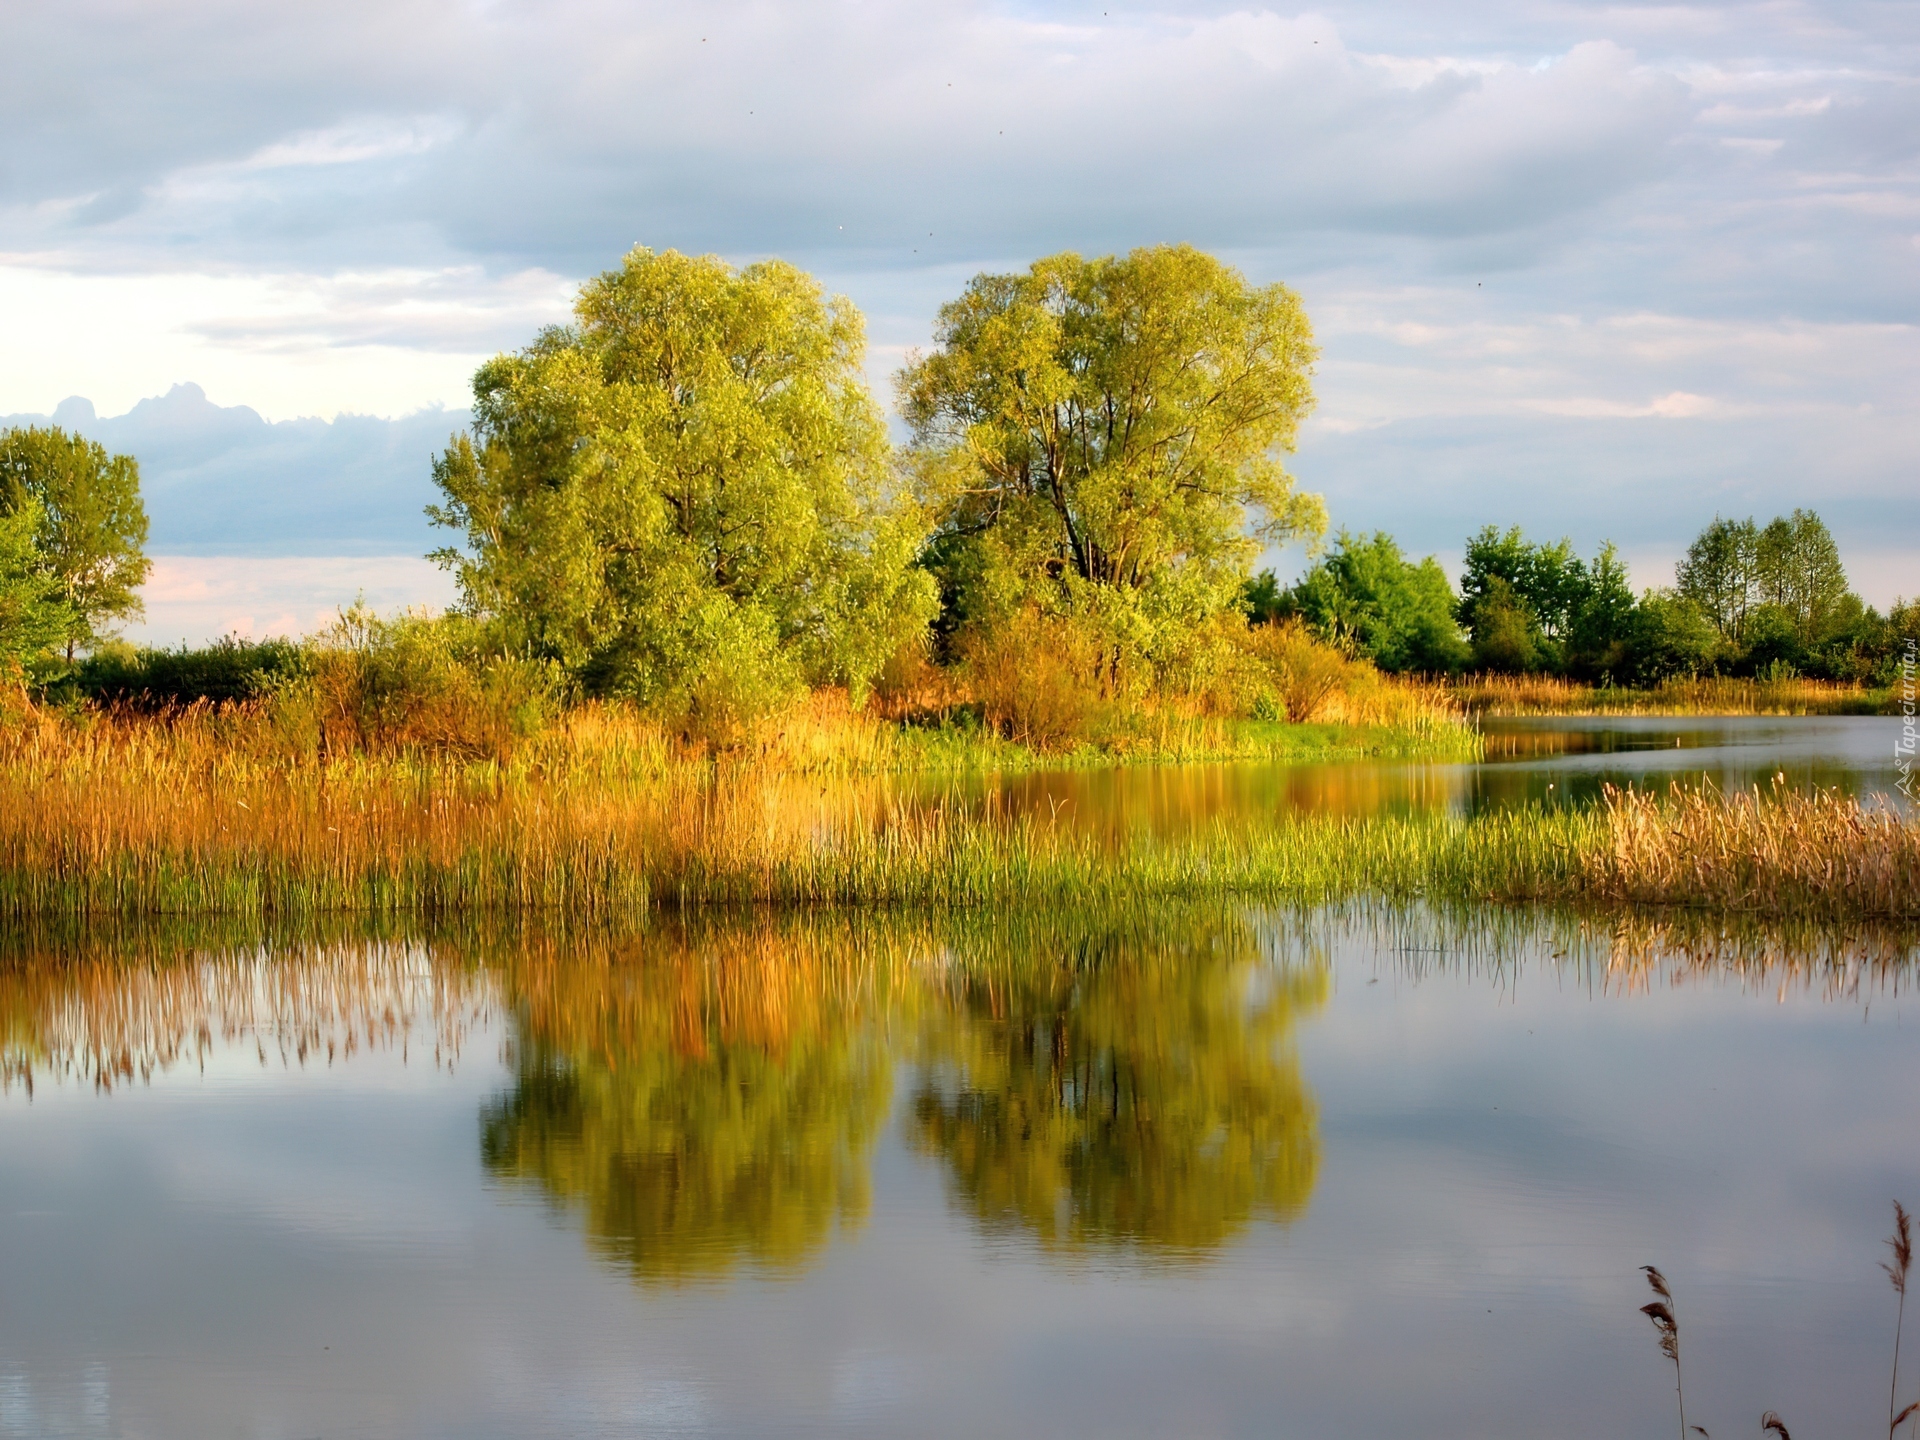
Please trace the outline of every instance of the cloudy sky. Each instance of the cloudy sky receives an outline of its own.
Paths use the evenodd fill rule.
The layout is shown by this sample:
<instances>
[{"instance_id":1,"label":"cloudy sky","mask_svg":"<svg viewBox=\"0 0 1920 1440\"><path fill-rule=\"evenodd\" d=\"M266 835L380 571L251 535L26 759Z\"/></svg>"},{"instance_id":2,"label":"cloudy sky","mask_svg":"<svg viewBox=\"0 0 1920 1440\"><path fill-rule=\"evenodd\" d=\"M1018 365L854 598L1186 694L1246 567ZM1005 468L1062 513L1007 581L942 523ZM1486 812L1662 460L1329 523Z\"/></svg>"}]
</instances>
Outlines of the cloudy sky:
<instances>
[{"instance_id":1,"label":"cloudy sky","mask_svg":"<svg viewBox=\"0 0 1920 1440\"><path fill-rule=\"evenodd\" d=\"M1432 0L1271 10L1187 1L994 5L972 0L650 3L646 0L0 1L0 416L53 415L141 458L158 558L143 635L163 639L302 628L359 590L383 606L446 599L444 581L424 561L430 456L461 423L474 365L564 315L572 288L637 242L746 259L777 253L813 270L867 313L877 391L969 275L1055 251L1189 240L1302 293L1323 345L1318 408L1293 467L1346 527L1391 529L1410 548L1456 560L1465 535L1489 521L1624 549L1641 584L1665 583L1686 540L1717 513L1760 517L1810 504L1831 522L1858 589L1879 604L1920 589L1920 8L1898 3L1587 4L1579 0Z\"/></svg>"}]
</instances>

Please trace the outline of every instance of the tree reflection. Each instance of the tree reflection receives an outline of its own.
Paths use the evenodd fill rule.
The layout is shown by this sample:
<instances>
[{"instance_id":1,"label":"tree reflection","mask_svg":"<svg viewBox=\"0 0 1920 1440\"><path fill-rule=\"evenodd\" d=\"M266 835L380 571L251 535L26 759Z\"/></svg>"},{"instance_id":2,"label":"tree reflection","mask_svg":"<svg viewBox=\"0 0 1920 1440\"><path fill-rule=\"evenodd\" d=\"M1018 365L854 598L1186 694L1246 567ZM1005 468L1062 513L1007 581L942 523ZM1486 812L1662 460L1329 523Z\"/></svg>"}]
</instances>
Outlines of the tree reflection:
<instances>
[{"instance_id":1,"label":"tree reflection","mask_svg":"<svg viewBox=\"0 0 1920 1440\"><path fill-rule=\"evenodd\" d=\"M1224 1243L1256 1215L1285 1222L1303 1211L1314 1185L1318 1154L1315 1108L1289 1041L1294 1019L1324 1000L1326 967L1280 967L1262 961L1250 926L1238 916L1201 920L1187 914L1154 925L1045 937L955 965L945 1012L928 1011L926 1071L912 1098L911 1129L919 1148L946 1161L957 1197L988 1227L1022 1229L1052 1248L1123 1247L1166 1259L1197 1258Z\"/></svg>"},{"instance_id":2,"label":"tree reflection","mask_svg":"<svg viewBox=\"0 0 1920 1440\"><path fill-rule=\"evenodd\" d=\"M859 1225L869 1205L868 1157L889 1103L889 1064L878 1034L877 970L862 951L814 929L760 923L639 942L524 946L503 964L502 982L518 1018L514 1084L482 1117L482 1159L497 1180L538 1186L553 1203L582 1212L592 1245L643 1282L682 1282L726 1274L740 1263L786 1271L805 1264L839 1228Z\"/></svg>"}]
</instances>

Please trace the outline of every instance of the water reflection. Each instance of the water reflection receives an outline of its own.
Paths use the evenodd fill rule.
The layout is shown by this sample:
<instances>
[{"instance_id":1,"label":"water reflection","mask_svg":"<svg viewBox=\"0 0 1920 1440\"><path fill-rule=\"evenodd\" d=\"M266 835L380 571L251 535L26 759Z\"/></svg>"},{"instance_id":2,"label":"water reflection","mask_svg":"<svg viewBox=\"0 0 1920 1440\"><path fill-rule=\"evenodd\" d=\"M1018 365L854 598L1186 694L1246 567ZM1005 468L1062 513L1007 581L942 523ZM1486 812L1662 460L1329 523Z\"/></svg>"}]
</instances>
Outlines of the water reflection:
<instances>
[{"instance_id":1,"label":"water reflection","mask_svg":"<svg viewBox=\"0 0 1920 1440\"><path fill-rule=\"evenodd\" d=\"M482 1153L487 1172L499 1182L535 1189L560 1208L579 1212L594 1250L648 1284L723 1276L741 1262L770 1271L795 1271L815 1256L837 1229L857 1228L869 1208L869 1154L889 1108L891 1066L880 1033L874 968L805 927L749 921L739 930L699 928L622 941L597 936L575 945L533 939L509 954L497 973L517 1021L512 1086L482 1117Z\"/></svg>"},{"instance_id":2,"label":"water reflection","mask_svg":"<svg viewBox=\"0 0 1920 1440\"><path fill-rule=\"evenodd\" d=\"M1331 911L1175 909L1132 915L794 915L655 925L644 933L159 934L0 941L0 1054L16 1084L0 1101L0 1435L157 1434L976 1436L1653 1434L1671 1421L1671 1393L1642 1332L1640 1262L1661 1260L1710 1343L1701 1419L1790 1404L1797 1430L1862 1433L1885 1395L1890 1296L1877 1287L1886 1198L1920 1194L1915 1034L1901 1010L1917 951L1914 928L1736 925L1698 915L1353 906Z\"/></svg>"},{"instance_id":3,"label":"water reflection","mask_svg":"<svg viewBox=\"0 0 1920 1440\"><path fill-rule=\"evenodd\" d=\"M1683 913L1452 910L1362 904L1311 911L1169 906L1106 914L1035 916L754 915L659 923L640 933L518 930L409 939L300 937L193 950L178 932L107 934L92 948L18 935L0 945L0 1080L31 1093L37 1076L112 1088L237 1049L277 1068L329 1067L375 1051L450 1066L480 1033L504 1034L507 1077L478 1117L484 1173L505 1193L531 1195L580 1226L594 1254L647 1287L720 1279L742 1270L794 1277L867 1220L875 1154L903 1074L902 1136L943 1174L951 1204L984 1232L1030 1239L1045 1253L1161 1265L1207 1259L1258 1221L1288 1225L1307 1210L1321 1167L1317 1108L1295 1041L1329 998L1329 953L1360 944L1409 981L1475 975L1514 985L1525 967L1545 966L1593 993L1636 993L1698 981L1843 996L1899 992L1917 952L1913 927L1747 924Z\"/></svg>"},{"instance_id":4,"label":"water reflection","mask_svg":"<svg viewBox=\"0 0 1920 1440\"><path fill-rule=\"evenodd\" d=\"M1139 834L1170 835L1265 822L1298 813L1350 816L1436 812L1467 814L1532 805L1597 803L1604 786L1716 785L1724 790L1769 789L1776 775L1796 790L1826 789L1909 808L1897 789L1893 755L1901 721L1892 717L1614 717L1487 717L1482 723L1485 760L1471 764L1379 760L1324 763L1243 762L1227 764L1144 766L1006 775L974 775L921 781L919 803L948 805L979 814L1077 829L1117 839Z\"/></svg>"},{"instance_id":5,"label":"water reflection","mask_svg":"<svg viewBox=\"0 0 1920 1440\"><path fill-rule=\"evenodd\" d=\"M1256 1216L1287 1223L1306 1207L1319 1163L1314 1103L1290 1043L1295 1020L1323 1002L1328 984L1325 962L1278 968L1267 962L1243 916L1189 916L1164 927L1117 926L1053 934L1026 948L958 963L926 1019L922 1067L911 1105L912 1136L921 1152L941 1158L959 1201L988 1229L1023 1231L1056 1250L1126 1249L1161 1258L1198 1258L1214 1251Z\"/></svg>"}]
</instances>

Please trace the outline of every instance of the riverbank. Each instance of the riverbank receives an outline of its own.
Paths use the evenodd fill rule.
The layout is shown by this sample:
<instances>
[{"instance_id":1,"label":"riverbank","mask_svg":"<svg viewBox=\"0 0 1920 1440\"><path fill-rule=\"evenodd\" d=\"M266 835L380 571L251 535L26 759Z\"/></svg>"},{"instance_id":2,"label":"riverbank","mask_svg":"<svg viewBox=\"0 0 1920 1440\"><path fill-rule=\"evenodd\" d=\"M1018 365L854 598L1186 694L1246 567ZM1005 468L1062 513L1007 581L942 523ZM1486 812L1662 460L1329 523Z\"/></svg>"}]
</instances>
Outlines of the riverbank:
<instances>
[{"instance_id":1,"label":"riverbank","mask_svg":"<svg viewBox=\"0 0 1920 1440\"><path fill-rule=\"evenodd\" d=\"M1794 677L1778 679L1719 677L1673 679L1649 688L1592 685L1555 676L1482 674L1457 678L1446 686L1447 694L1469 715L1497 717L1605 715L1684 716L1765 716L1884 715L1898 713L1895 691Z\"/></svg>"}]
</instances>

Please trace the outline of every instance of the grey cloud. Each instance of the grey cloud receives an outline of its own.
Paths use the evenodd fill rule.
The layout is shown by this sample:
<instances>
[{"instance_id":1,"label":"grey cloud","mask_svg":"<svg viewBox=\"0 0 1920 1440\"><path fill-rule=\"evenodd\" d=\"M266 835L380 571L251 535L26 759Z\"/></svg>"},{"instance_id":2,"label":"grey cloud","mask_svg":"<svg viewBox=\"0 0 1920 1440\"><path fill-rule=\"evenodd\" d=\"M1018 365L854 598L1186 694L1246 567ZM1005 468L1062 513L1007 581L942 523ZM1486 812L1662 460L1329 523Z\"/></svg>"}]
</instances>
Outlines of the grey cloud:
<instances>
[{"instance_id":1,"label":"grey cloud","mask_svg":"<svg viewBox=\"0 0 1920 1440\"><path fill-rule=\"evenodd\" d=\"M467 421L464 412L428 410L395 420L350 415L269 423L250 408L214 406L196 384L181 384L162 397L143 401L123 416L101 418L83 397L66 400L52 416L0 416L0 426L52 422L93 437L111 450L138 458L151 526L149 549L160 554L357 556L423 552L439 541L421 511L437 497L431 482L431 460Z\"/></svg>"},{"instance_id":2,"label":"grey cloud","mask_svg":"<svg viewBox=\"0 0 1920 1440\"><path fill-rule=\"evenodd\" d=\"M641 238L738 251L828 241L915 255L976 253L983 243L1108 245L1161 236L1170 213L1207 244L1256 243L1278 232L1332 228L1469 235L1537 224L1642 182L1688 117L1684 88L1607 43L1575 44L1543 69L1393 68L1348 51L1328 22L1255 13L1061 24L960 4L905 9L833 4L786 12L734 4L691 11L500 5L476 15L418 2L390 12L350 7L321 39L298 17L238 21L222 45L201 49L209 10L187 10L177 28L148 21L125 38L145 46L136 65L109 40L106 63L72 79L88 103L62 123L22 100L5 190L18 205L61 200L81 208L38 239L48 246L211 247L237 254L433 231L455 249L579 270ZM408 153L266 161L270 143L339 126L431 129L436 142ZM59 26L45 21L19 47L58 67ZM10 228L31 238L37 224L19 209ZM145 197L137 213L122 213L130 185Z\"/></svg>"}]
</instances>

